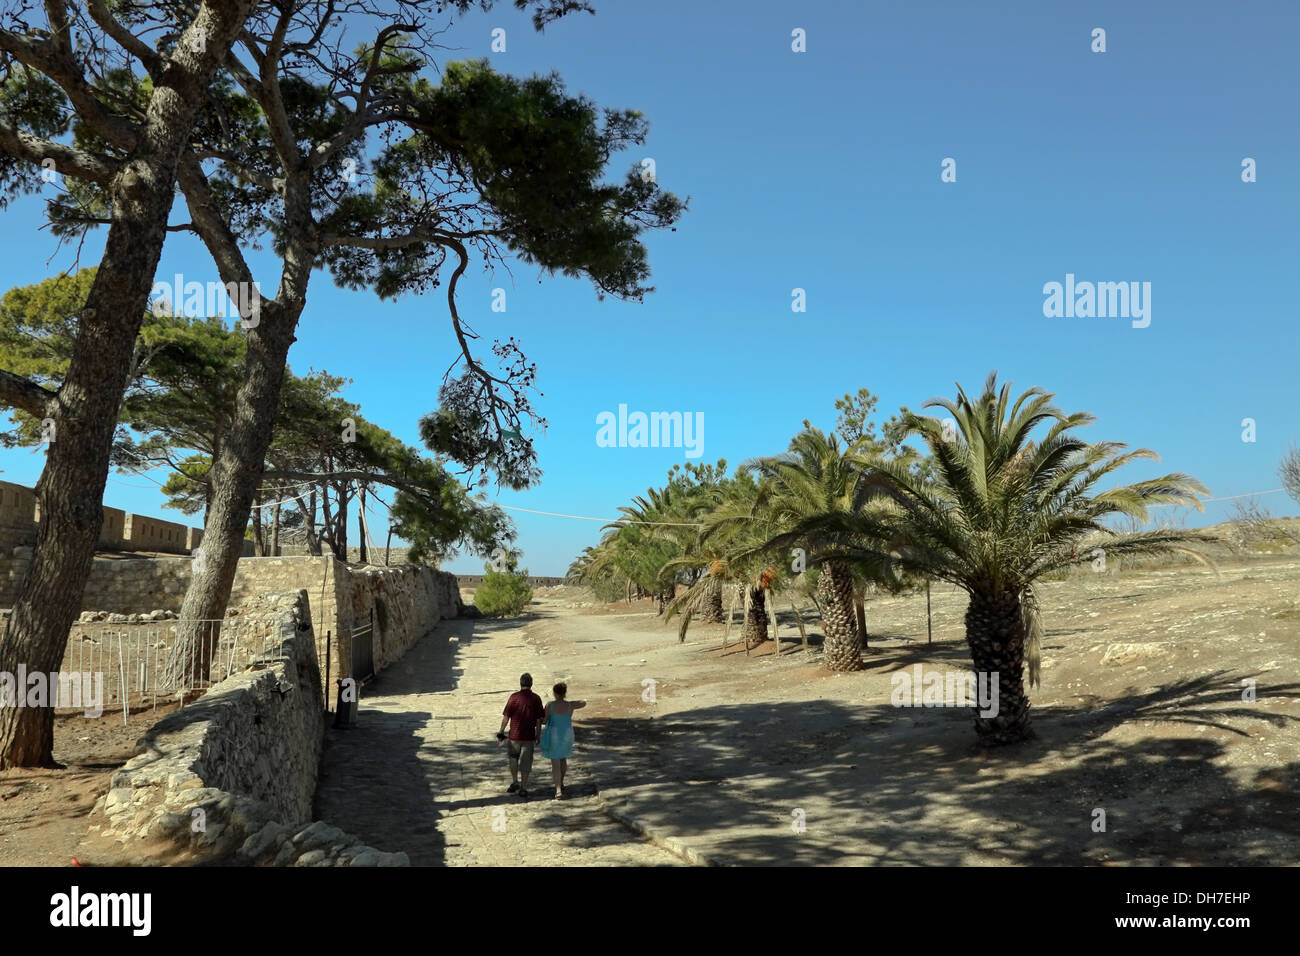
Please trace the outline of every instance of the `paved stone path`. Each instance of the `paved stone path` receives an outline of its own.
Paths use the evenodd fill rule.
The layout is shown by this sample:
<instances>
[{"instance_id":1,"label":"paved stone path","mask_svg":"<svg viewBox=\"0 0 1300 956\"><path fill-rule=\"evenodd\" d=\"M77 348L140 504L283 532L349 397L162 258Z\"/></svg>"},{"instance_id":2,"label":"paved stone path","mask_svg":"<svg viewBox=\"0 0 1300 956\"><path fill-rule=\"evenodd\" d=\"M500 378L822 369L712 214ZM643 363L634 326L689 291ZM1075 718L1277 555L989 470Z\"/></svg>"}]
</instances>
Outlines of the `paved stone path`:
<instances>
[{"instance_id":1,"label":"paved stone path","mask_svg":"<svg viewBox=\"0 0 1300 956\"><path fill-rule=\"evenodd\" d=\"M567 778L573 798L553 801L549 760L536 758L527 802L505 791L510 781L505 751L494 738L507 697L518 688L518 674L535 668L540 656L527 640L528 622L451 620L441 623L362 691L356 728L329 731L314 815L385 851L406 851L413 865L553 865L616 866L681 865L683 860L630 832L601 809L589 765L578 745Z\"/></svg>"}]
</instances>

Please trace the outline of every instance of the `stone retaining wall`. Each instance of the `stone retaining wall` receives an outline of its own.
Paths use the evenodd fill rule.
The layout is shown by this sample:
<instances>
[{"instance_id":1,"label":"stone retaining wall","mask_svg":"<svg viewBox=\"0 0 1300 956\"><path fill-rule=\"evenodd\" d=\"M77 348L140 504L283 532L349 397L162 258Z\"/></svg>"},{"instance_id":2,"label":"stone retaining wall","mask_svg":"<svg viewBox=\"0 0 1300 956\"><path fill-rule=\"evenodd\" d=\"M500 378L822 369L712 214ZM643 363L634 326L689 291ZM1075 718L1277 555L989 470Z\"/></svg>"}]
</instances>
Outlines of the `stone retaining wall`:
<instances>
[{"instance_id":1,"label":"stone retaining wall","mask_svg":"<svg viewBox=\"0 0 1300 956\"><path fill-rule=\"evenodd\" d=\"M394 620L403 623L402 602L409 600L433 610L441 617L453 616L460 606L452 574L420 565L350 568L331 557L302 556L266 558L242 557L239 562L231 596L231 606L239 606L262 594L307 589L312 602L317 630L335 632L368 619L374 596L389 597L398 612ZM82 609L128 614L157 610L178 611L191 578L191 558L95 558L82 601ZM31 548L17 548L18 554L0 557L0 607L8 607L31 560ZM401 581L400 585L376 586L376 580ZM443 611L448 605L457 608L448 614Z\"/></svg>"},{"instance_id":2,"label":"stone retaining wall","mask_svg":"<svg viewBox=\"0 0 1300 956\"><path fill-rule=\"evenodd\" d=\"M0 541L7 545L32 545L36 542L35 503L35 495L32 489L6 481L0 481Z\"/></svg>"},{"instance_id":3,"label":"stone retaining wall","mask_svg":"<svg viewBox=\"0 0 1300 956\"><path fill-rule=\"evenodd\" d=\"M375 670L379 671L401 657L417 640L434 628L439 621L458 616L463 608L455 575L425 566L407 565L402 567L373 567L353 568L341 578L337 635L345 628L365 625L374 611L373 655ZM343 653L344 645L336 644L335 654ZM349 671L338 676L351 676Z\"/></svg>"},{"instance_id":4,"label":"stone retaining wall","mask_svg":"<svg viewBox=\"0 0 1300 956\"><path fill-rule=\"evenodd\" d=\"M311 823L311 811L325 729L320 675L307 591L261 598L278 610L280 650L257 660L248 670L227 678L194 703L162 719L141 740L138 753L112 777L110 790L93 809L91 854L112 862L149 863L174 859L178 850L189 855L185 863L230 860L246 864L297 865L408 865L406 854L385 854L322 822Z\"/></svg>"}]
</instances>

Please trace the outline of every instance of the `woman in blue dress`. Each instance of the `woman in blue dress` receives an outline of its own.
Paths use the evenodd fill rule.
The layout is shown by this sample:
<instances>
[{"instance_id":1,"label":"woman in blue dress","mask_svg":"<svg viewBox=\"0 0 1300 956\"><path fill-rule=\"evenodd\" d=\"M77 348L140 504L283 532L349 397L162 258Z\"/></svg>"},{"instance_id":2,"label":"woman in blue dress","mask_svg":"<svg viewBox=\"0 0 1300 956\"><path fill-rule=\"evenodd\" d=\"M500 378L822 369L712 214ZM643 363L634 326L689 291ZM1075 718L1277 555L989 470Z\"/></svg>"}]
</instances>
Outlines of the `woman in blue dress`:
<instances>
[{"instance_id":1,"label":"woman in blue dress","mask_svg":"<svg viewBox=\"0 0 1300 956\"><path fill-rule=\"evenodd\" d=\"M552 772L556 799L563 799L566 794L564 787L564 777L567 770L567 758L571 755L574 742L572 711L586 706L586 701L579 700L570 702L566 700L567 688L566 683L557 683L553 688L554 699L546 705L543 721L544 725L541 738L541 754L552 761Z\"/></svg>"}]
</instances>

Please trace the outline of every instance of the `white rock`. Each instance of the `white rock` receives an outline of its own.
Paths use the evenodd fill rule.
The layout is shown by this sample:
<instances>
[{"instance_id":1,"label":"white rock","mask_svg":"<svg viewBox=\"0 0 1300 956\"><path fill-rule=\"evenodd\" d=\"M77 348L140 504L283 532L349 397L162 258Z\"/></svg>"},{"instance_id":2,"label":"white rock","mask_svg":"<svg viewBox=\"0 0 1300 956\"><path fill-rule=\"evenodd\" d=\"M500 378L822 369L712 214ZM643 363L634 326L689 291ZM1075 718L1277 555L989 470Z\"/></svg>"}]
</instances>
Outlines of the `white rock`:
<instances>
[{"instance_id":1,"label":"white rock","mask_svg":"<svg viewBox=\"0 0 1300 956\"><path fill-rule=\"evenodd\" d=\"M1168 654L1172 646L1171 642L1149 642L1147 643L1118 643L1109 645L1102 657L1100 663L1104 665L1123 665L1134 661Z\"/></svg>"}]
</instances>

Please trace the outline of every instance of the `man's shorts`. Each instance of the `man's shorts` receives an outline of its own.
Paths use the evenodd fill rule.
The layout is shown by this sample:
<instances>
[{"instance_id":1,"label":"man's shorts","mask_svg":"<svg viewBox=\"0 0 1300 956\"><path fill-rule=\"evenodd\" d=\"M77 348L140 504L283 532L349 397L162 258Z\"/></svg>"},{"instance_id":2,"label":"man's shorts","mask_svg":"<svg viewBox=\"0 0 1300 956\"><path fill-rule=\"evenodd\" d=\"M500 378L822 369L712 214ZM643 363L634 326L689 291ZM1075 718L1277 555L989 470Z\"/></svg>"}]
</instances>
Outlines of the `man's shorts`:
<instances>
[{"instance_id":1,"label":"man's shorts","mask_svg":"<svg viewBox=\"0 0 1300 956\"><path fill-rule=\"evenodd\" d=\"M508 740L509 757L512 762L518 761L520 772L529 773L532 765L535 745L535 740L528 740L522 741Z\"/></svg>"}]
</instances>

